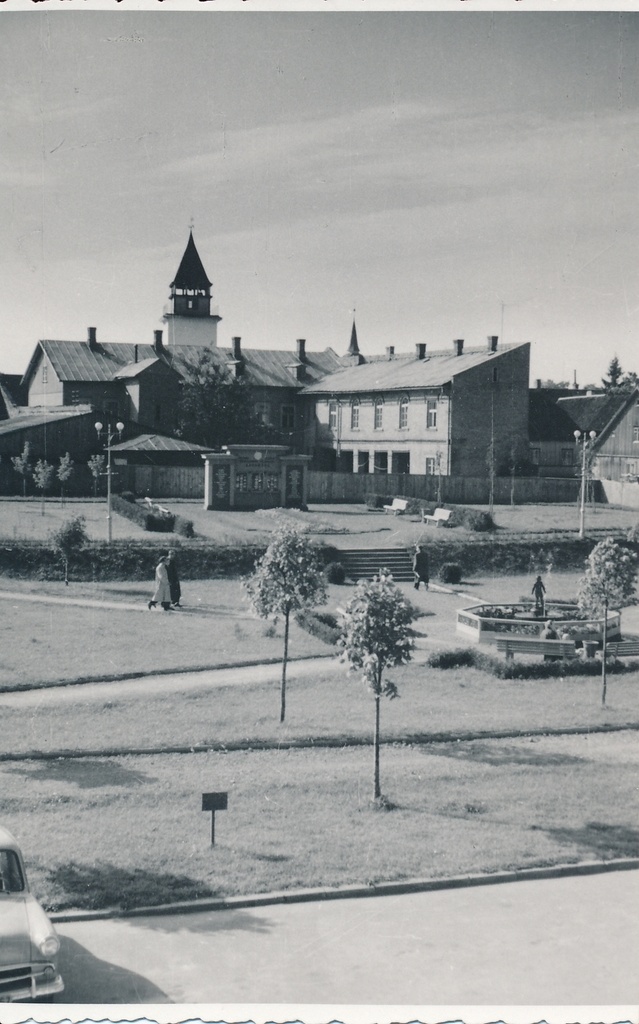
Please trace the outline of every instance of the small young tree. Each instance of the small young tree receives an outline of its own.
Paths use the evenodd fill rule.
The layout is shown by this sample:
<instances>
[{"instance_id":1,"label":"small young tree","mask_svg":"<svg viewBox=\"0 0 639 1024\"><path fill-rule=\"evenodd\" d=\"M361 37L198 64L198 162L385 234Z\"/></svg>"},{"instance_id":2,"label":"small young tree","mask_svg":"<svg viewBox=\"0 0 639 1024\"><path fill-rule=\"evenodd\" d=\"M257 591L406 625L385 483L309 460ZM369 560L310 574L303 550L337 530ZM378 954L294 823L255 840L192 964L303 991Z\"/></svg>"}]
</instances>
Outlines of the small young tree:
<instances>
[{"instance_id":1,"label":"small young tree","mask_svg":"<svg viewBox=\"0 0 639 1024\"><path fill-rule=\"evenodd\" d=\"M286 706L286 674L288 654L290 613L324 603L326 599L326 584L316 547L294 527L285 524L277 528L265 553L256 563L254 573L242 582L253 608L260 617L277 619L282 615L284 619L284 643L280 695L280 722L284 722Z\"/></svg>"},{"instance_id":2,"label":"small young tree","mask_svg":"<svg viewBox=\"0 0 639 1024\"><path fill-rule=\"evenodd\" d=\"M28 441L25 444L21 455L12 457L11 461L16 472L22 476L23 480L23 497L26 497L26 485L28 477L32 475L31 456L31 447Z\"/></svg>"},{"instance_id":3,"label":"small young tree","mask_svg":"<svg viewBox=\"0 0 639 1024\"><path fill-rule=\"evenodd\" d=\"M62 525L59 530L51 535L51 542L53 549L63 562L65 585L69 585L69 566L72 559L89 541L85 526L87 520L82 516L76 516Z\"/></svg>"},{"instance_id":4,"label":"small young tree","mask_svg":"<svg viewBox=\"0 0 639 1024\"><path fill-rule=\"evenodd\" d=\"M88 461L88 466L94 479L94 497L97 497L99 480L101 475L105 473L106 459L103 454L93 454Z\"/></svg>"},{"instance_id":5,"label":"small young tree","mask_svg":"<svg viewBox=\"0 0 639 1024\"><path fill-rule=\"evenodd\" d=\"M383 681L384 669L406 663L411 659L414 642L411 635L412 610L390 576L382 570L379 576L359 582L343 613L344 623L340 645L344 648L343 659L349 663L350 669L361 672L363 680L373 694L375 702L374 747L374 801L381 800L380 775L380 703L382 695L392 699L398 696L397 686L389 680Z\"/></svg>"},{"instance_id":6,"label":"small young tree","mask_svg":"<svg viewBox=\"0 0 639 1024\"><path fill-rule=\"evenodd\" d=\"M586 571L579 584L578 601L580 609L588 615L603 615L602 688L602 706L606 703L607 678L606 673L607 641L607 615L609 607L620 608L635 603L635 590L638 558L635 552L616 543L613 538L609 537L595 545L588 557Z\"/></svg>"},{"instance_id":7,"label":"small young tree","mask_svg":"<svg viewBox=\"0 0 639 1024\"><path fill-rule=\"evenodd\" d=\"M33 471L33 476L36 488L42 492L42 515L45 514L46 491L51 487L55 473L55 467L46 461L41 459L36 464Z\"/></svg>"},{"instance_id":8,"label":"small young tree","mask_svg":"<svg viewBox=\"0 0 639 1024\"><path fill-rule=\"evenodd\" d=\"M62 505L64 508L64 489L65 485L71 478L74 472L75 467L68 451L65 455L60 457L60 464L57 470L57 474L61 487L61 493Z\"/></svg>"}]
</instances>

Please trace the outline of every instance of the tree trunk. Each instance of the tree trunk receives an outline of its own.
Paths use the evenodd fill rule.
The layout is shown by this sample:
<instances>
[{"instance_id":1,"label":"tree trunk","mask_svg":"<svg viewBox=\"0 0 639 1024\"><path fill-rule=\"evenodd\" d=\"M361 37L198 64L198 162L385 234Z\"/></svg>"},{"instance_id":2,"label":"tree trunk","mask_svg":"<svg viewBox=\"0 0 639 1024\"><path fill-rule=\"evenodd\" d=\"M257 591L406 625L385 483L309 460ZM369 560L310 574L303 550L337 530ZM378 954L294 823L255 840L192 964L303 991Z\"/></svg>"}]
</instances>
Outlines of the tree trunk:
<instances>
[{"instance_id":1,"label":"tree trunk","mask_svg":"<svg viewBox=\"0 0 639 1024\"><path fill-rule=\"evenodd\" d=\"M286 701L286 674L288 651L289 627L289 621L290 611L287 607L285 614L284 625L284 645L281 682L280 705L280 723L283 723L285 719Z\"/></svg>"},{"instance_id":2,"label":"tree trunk","mask_svg":"<svg viewBox=\"0 0 639 1024\"><path fill-rule=\"evenodd\" d=\"M375 693L375 715L374 738L374 800L381 798L380 776L380 693ZM378 670L378 689L380 688L381 680L381 665Z\"/></svg>"},{"instance_id":3,"label":"tree trunk","mask_svg":"<svg viewBox=\"0 0 639 1024\"><path fill-rule=\"evenodd\" d=\"M606 598L604 602L604 613L603 636L602 663L602 706L605 706L606 702L607 678L606 662L607 650L607 620L608 602Z\"/></svg>"}]
</instances>

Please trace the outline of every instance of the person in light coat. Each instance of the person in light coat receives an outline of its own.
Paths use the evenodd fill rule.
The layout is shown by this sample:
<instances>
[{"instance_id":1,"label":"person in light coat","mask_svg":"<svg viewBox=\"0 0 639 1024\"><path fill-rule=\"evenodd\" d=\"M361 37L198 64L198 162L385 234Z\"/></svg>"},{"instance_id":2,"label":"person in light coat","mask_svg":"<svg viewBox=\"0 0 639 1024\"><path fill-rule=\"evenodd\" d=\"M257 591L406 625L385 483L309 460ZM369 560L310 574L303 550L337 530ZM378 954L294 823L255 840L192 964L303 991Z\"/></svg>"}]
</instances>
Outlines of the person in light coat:
<instances>
[{"instance_id":1,"label":"person in light coat","mask_svg":"<svg viewBox=\"0 0 639 1024\"><path fill-rule=\"evenodd\" d=\"M155 571L155 590L152 598L148 603L149 610L154 608L159 602L165 612L171 610L171 596L166 556L161 556Z\"/></svg>"}]
</instances>

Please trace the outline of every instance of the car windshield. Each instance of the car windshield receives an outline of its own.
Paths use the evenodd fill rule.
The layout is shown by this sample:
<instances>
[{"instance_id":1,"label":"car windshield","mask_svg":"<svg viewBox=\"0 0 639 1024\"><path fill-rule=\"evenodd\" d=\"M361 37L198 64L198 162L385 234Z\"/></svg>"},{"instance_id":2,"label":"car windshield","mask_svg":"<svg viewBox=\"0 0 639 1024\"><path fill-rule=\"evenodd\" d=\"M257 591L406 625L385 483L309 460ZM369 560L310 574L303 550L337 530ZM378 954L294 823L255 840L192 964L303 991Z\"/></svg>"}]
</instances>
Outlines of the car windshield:
<instances>
[{"instance_id":1,"label":"car windshield","mask_svg":"<svg viewBox=\"0 0 639 1024\"><path fill-rule=\"evenodd\" d=\"M4 893L23 892L25 887L24 879L19 859L16 853L12 850L6 850L0 849L0 896Z\"/></svg>"}]
</instances>

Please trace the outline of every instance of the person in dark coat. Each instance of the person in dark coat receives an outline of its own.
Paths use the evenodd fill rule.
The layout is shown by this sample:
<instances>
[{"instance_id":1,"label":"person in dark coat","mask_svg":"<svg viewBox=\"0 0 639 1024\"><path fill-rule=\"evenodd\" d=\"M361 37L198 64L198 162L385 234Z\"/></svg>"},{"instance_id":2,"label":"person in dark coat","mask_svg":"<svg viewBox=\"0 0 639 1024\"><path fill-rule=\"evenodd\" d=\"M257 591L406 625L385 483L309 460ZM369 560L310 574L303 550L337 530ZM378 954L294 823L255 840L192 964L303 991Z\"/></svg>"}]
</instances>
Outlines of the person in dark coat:
<instances>
[{"instance_id":1,"label":"person in dark coat","mask_svg":"<svg viewBox=\"0 0 639 1024\"><path fill-rule=\"evenodd\" d=\"M545 609L545 595L546 591L541 576L538 575L533 585L532 592L535 598L535 617L543 617Z\"/></svg>"},{"instance_id":2,"label":"person in dark coat","mask_svg":"<svg viewBox=\"0 0 639 1024\"><path fill-rule=\"evenodd\" d=\"M169 550L167 556L167 569L170 591L171 604L176 607L181 607L180 603L181 597L181 589L178 572L177 563L174 550Z\"/></svg>"},{"instance_id":3,"label":"person in dark coat","mask_svg":"<svg viewBox=\"0 0 639 1024\"><path fill-rule=\"evenodd\" d=\"M420 582L424 582L427 591L429 587L429 562L427 552L417 543L413 560L414 588L418 591Z\"/></svg>"}]
</instances>

